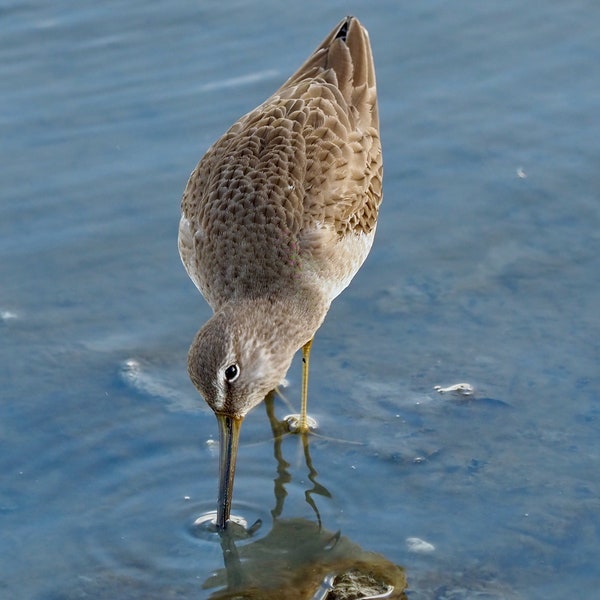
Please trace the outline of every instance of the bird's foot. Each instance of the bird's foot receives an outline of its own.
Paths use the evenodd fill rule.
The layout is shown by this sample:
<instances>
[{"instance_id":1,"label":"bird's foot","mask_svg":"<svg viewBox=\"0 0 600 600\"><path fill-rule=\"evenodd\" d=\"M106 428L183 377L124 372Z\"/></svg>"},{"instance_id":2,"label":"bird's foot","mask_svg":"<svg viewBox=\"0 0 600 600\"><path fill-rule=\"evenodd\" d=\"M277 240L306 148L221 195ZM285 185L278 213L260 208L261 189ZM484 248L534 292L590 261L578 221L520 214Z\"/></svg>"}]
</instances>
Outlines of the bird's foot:
<instances>
[{"instance_id":1,"label":"bird's foot","mask_svg":"<svg viewBox=\"0 0 600 600\"><path fill-rule=\"evenodd\" d=\"M302 414L292 414L284 417L283 422L284 425L290 433L308 433L315 430L318 425L317 421L313 418L307 415L304 418Z\"/></svg>"}]
</instances>

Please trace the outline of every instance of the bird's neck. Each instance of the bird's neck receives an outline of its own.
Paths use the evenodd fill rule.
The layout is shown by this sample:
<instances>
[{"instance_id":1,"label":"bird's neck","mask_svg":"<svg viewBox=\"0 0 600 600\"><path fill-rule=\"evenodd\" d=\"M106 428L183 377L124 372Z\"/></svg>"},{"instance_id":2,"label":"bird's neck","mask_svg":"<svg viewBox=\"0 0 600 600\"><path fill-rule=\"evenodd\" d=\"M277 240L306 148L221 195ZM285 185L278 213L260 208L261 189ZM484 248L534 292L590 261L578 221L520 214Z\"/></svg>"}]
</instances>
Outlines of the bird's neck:
<instances>
[{"instance_id":1,"label":"bird's neck","mask_svg":"<svg viewBox=\"0 0 600 600\"><path fill-rule=\"evenodd\" d=\"M289 294L266 294L259 296L234 300L228 303L222 310L229 312L238 322L253 323L255 328L255 335L264 335L264 343L280 346L283 342L295 351L312 339L315 333L322 323L329 307L328 302L319 294L314 292L309 288L304 288L300 290L290 290Z\"/></svg>"}]
</instances>

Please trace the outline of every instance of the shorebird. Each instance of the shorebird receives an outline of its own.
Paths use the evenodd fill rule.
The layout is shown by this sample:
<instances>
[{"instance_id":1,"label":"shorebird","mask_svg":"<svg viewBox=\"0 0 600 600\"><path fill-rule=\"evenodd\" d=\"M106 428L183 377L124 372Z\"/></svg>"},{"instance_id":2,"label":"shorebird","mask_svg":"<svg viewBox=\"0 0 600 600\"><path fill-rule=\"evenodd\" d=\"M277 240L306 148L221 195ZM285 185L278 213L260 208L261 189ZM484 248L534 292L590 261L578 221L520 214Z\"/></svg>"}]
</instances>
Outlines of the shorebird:
<instances>
[{"instance_id":1,"label":"shorebird","mask_svg":"<svg viewBox=\"0 0 600 600\"><path fill-rule=\"evenodd\" d=\"M308 430L307 412L308 360L313 337L323 321L334 298L347 287L369 253L374 238L382 192L382 164L375 73L368 33L356 18L349 16L339 23L301 67L265 102L238 120L209 149L191 174L184 193L178 243L181 258L188 274L215 313L197 333L188 353L188 372L193 383L217 417L220 440L219 486L216 527L223 531L229 521L240 427L245 415L283 381L296 351L303 349L303 366L301 412L295 428L302 433Z\"/></svg>"}]
</instances>

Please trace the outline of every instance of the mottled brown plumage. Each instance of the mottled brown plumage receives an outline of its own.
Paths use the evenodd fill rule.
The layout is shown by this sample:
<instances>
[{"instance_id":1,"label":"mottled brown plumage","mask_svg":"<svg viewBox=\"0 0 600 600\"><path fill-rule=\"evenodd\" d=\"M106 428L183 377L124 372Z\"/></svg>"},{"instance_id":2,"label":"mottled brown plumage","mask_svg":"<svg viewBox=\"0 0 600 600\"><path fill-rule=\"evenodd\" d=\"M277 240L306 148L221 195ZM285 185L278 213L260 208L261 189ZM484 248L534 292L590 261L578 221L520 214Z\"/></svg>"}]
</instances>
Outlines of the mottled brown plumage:
<instances>
[{"instance_id":1,"label":"mottled brown plumage","mask_svg":"<svg viewBox=\"0 0 600 600\"><path fill-rule=\"evenodd\" d=\"M183 196L179 240L180 254L186 270L215 313L197 335L190 349L188 366L191 379L219 419L226 442L231 442L232 421L239 424L245 415L282 381L297 349L308 345L325 317L331 302L348 284L365 259L372 244L382 192L382 166L374 66L367 32L354 17L344 19L291 78L261 105L241 118L210 148L191 175ZM221 527L227 519L230 511L219 499ZM234 468L229 459L228 471L230 496ZM221 471L222 488L225 474Z\"/></svg>"}]
</instances>

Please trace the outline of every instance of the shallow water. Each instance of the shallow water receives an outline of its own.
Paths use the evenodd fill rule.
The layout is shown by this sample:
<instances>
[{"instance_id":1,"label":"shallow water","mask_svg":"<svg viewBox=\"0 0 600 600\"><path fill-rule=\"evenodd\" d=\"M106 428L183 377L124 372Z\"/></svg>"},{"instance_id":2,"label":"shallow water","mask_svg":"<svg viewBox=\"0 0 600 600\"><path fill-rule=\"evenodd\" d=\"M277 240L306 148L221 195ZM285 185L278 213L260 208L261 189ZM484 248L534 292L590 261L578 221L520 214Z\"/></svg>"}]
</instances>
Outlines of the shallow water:
<instances>
[{"instance_id":1,"label":"shallow water","mask_svg":"<svg viewBox=\"0 0 600 600\"><path fill-rule=\"evenodd\" d=\"M180 199L188 174L209 144L243 113L257 105L292 72L344 14L355 13L369 29L376 57L385 158L385 197L374 251L352 285L335 303L313 346L309 408L321 425L306 456L299 437L285 437L277 447L262 406L249 416L243 427L233 512L262 525L251 539L237 543L245 551L282 526L321 522L325 531L339 532L351 547L372 551L405 569L409 598L594 598L600 579L599 384L600 333L599 118L600 7L592 1L546 2L543 11L516 1L478 3L314 2L301 3L184 3L5 2L0 10L0 163L0 397L0 596L13 599L136 598L207 598L222 585L223 551L215 537L200 535L193 521L214 508L216 492L216 422L188 380L185 368L187 346L210 311L185 274L175 248ZM298 406L300 365L295 361L284 396ZM434 390L462 382L474 386L471 396ZM292 410L278 399L274 408L280 417Z\"/></svg>"}]
</instances>

